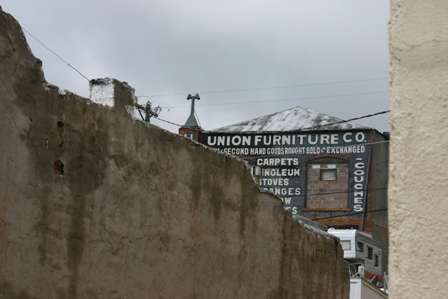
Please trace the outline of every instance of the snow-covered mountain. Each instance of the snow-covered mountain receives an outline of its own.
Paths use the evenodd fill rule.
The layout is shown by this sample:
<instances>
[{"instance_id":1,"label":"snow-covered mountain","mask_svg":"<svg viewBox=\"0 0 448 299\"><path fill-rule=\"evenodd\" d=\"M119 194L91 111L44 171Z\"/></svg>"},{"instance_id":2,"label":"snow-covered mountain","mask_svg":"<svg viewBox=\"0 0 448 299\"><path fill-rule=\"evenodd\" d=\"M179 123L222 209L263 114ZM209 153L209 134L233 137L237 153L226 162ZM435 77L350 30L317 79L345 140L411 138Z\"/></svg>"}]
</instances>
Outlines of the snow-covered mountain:
<instances>
[{"instance_id":1,"label":"snow-covered mountain","mask_svg":"<svg viewBox=\"0 0 448 299\"><path fill-rule=\"evenodd\" d=\"M340 121L342 121L342 119L325 114L319 113L309 109L298 106L292 108L246 121L212 130L218 132L250 132L273 131L285 131L309 129L309 128L316 127L315 129L342 129L359 128L361 127L350 123L346 123L324 126L324 125Z\"/></svg>"}]
</instances>

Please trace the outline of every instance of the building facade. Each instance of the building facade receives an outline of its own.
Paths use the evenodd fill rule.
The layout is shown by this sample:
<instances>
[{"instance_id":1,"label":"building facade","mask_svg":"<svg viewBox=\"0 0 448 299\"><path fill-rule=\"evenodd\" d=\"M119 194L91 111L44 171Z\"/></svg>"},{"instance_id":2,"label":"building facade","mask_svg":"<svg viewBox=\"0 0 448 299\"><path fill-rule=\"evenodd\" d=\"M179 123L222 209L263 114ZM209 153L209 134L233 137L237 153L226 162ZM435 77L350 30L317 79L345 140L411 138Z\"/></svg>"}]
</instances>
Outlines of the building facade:
<instances>
[{"instance_id":1,"label":"building facade","mask_svg":"<svg viewBox=\"0 0 448 299\"><path fill-rule=\"evenodd\" d=\"M212 131L205 131L195 126L189 130L187 124L178 132L187 137L194 136L197 141L220 152L236 156L248 162L253 176L262 191L274 193L282 200L284 208L294 215L301 215L326 226L341 229L355 229L371 233L381 244L387 254L387 189L388 167L388 135L371 128L356 128L352 125L334 126L327 129L320 125L315 129L296 129L286 126L286 130L272 132L269 127L256 125L258 120L246 122L251 124L250 130L257 126L257 131L247 130L247 126L232 126ZM264 118L263 123L272 123L271 119L278 116L271 116L269 120ZM316 114L318 119L325 119L320 115ZM302 127L307 124L300 123ZM288 124L293 120L288 119ZM276 122L275 127L280 127Z\"/></svg>"},{"instance_id":2,"label":"building facade","mask_svg":"<svg viewBox=\"0 0 448 299\"><path fill-rule=\"evenodd\" d=\"M246 160L251 167L251 171L261 190L273 193L282 199L285 209L295 215L300 214L326 225L338 228L352 228L369 231L373 230L375 214L381 213L386 208L387 168L387 137L373 129L345 129L337 130L270 132L225 132L201 131L198 141L223 153L234 155Z\"/></svg>"}]
</instances>

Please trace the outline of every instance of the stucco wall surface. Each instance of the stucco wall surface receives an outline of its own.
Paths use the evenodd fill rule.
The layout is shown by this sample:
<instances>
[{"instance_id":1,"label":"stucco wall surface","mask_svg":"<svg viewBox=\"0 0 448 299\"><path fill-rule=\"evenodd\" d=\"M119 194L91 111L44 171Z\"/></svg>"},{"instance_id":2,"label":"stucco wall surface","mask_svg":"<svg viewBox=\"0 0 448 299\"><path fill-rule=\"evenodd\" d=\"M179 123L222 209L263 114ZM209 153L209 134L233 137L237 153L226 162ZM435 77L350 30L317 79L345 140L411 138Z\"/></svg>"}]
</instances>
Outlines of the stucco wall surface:
<instances>
[{"instance_id":1,"label":"stucco wall surface","mask_svg":"<svg viewBox=\"0 0 448 299\"><path fill-rule=\"evenodd\" d=\"M448 172L446 168L448 159L448 0L392 0L390 32L392 135L390 151L391 159L389 204L390 234L390 263L391 299L448 298L447 276L448 272Z\"/></svg>"},{"instance_id":2,"label":"stucco wall surface","mask_svg":"<svg viewBox=\"0 0 448 299\"><path fill-rule=\"evenodd\" d=\"M348 298L349 279L346 265L342 258L342 251L334 238L308 230L294 222L282 209L280 200L268 194L260 193L242 162L214 152L180 137L134 120L122 109L101 106L70 93L61 93L57 88L45 84L40 61L33 57L18 24L12 17L0 10L0 299L19 299L90 298L94 299L163 298L326 298L331 299Z\"/></svg>"}]
</instances>

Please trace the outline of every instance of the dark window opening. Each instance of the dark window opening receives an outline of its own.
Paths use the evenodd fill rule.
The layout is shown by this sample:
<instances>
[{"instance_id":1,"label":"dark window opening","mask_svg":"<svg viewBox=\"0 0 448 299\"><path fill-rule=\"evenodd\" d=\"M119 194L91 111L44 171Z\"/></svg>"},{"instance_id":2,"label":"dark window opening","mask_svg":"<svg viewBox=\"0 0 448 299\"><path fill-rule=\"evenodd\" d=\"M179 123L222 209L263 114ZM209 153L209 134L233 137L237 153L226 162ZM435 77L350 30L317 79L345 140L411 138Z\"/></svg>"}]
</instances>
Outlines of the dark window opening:
<instances>
[{"instance_id":1,"label":"dark window opening","mask_svg":"<svg viewBox=\"0 0 448 299\"><path fill-rule=\"evenodd\" d=\"M375 254L374 257L374 266L377 267L379 266L379 259L378 255Z\"/></svg>"},{"instance_id":2,"label":"dark window opening","mask_svg":"<svg viewBox=\"0 0 448 299\"><path fill-rule=\"evenodd\" d=\"M56 160L54 163L54 170L56 174L60 175L64 175L64 165L62 161L60 160Z\"/></svg>"},{"instance_id":3,"label":"dark window opening","mask_svg":"<svg viewBox=\"0 0 448 299\"><path fill-rule=\"evenodd\" d=\"M373 257L373 248L369 246L367 246L368 251L367 258L371 260Z\"/></svg>"},{"instance_id":4,"label":"dark window opening","mask_svg":"<svg viewBox=\"0 0 448 299\"><path fill-rule=\"evenodd\" d=\"M357 250L360 252L364 252L364 243L359 241L357 243Z\"/></svg>"}]
</instances>

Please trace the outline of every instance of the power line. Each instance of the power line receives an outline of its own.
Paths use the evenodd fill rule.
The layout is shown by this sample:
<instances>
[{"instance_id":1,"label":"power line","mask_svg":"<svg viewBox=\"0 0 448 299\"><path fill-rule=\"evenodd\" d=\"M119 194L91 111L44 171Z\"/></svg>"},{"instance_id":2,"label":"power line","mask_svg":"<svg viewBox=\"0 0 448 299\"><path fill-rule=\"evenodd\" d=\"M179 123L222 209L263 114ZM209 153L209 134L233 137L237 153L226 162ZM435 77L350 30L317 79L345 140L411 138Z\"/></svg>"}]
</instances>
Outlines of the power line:
<instances>
[{"instance_id":1,"label":"power line","mask_svg":"<svg viewBox=\"0 0 448 299\"><path fill-rule=\"evenodd\" d=\"M378 141L369 143L361 144L359 145L372 145L379 144L388 143L391 141L389 140L381 140L383 141ZM388 161L385 162L388 163Z\"/></svg>"},{"instance_id":2,"label":"power line","mask_svg":"<svg viewBox=\"0 0 448 299\"><path fill-rule=\"evenodd\" d=\"M376 78L370 78L355 80L344 80L332 81L318 82L299 84L283 85L266 87L246 88L225 89L217 90L207 90L200 93L202 94L214 94L238 92L246 91L279 89L296 87L318 86L363 82L387 80L389 78L383 77L378 77ZM326 98L348 96L369 95L374 94L387 93L387 91L373 91L375 92L370 92L354 94L339 94L313 97L299 98L286 98L274 100L258 101L260 100L231 102L212 104L204 104L202 105L215 106L228 105L246 103L274 102L279 101L300 100ZM40 39L23 26L21 29L48 51L73 70L86 80L90 82L90 79L85 75L76 67L48 46ZM178 95L184 95L186 92L174 92L176 93L164 94L156 94L148 96L141 95L137 97L148 97Z\"/></svg>"},{"instance_id":3,"label":"power line","mask_svg":"<svg viewBox=\"0 0 448 299\"><path fill-rule=\"evenodd\" d=\"M325 81L308 83L291 84L287 85L281 85L265 87L241 88L218 89L216 90L204 90L199 93L203 94L212 94L233 93L251 91L264 90L281 89L299 87L319 86L332 85L352 83L366 82L373 81L383 81L389 79L386 77L375 77L371 78L350 80ZM147 96L143 95L139 97L160 97L180 95L185 95L188 91L177 91L179 92L167 93L157 93Z\"/></svg>"},{"instance_id":4,"label":"power line","mask_svg":"<svg viewBox=\"0 0 448 299\"><path fill-rule=\"evenodd\" d=\"M263 90L278 89L294 87L319 86L326 85L341 84L359 82L377 81L387 79L384 76L379 78L371 78L356 80L348 80L346 81L342 80L336 81L318 82L302 84L285 85L265 87L251 88L224 89L220 90L207 90L200 93L204 94L211 94L259 90ZM90 79L72 64L48 46L41 40L30 32L23 25L21 29L48 51L90 83ZM304 130L309 130L348 122L378 115L390 112L390 110L379 112L372 114L363 116L331 123L323 125L301 129ZM346 94L326 96L311 97L298 99L288 98L274 100L274 101L297 100L311 99L332 97L345 96L350 96L371 94L380 93L386 93L383 91L377 91L379 92L374 92L355 94ZM218 105L238 104L254 102L258 103L263 102L271 102L272 100L268 101L260 101L232 102L212 104L207 104L211 106ZM155 118L161 121L176 126L181 127L182 125L166 120L159 118ZM141 97L168 96L171 94L155 94L150 96L138 96ZM173 93L170 95L181 94L185 94L179 92L177 93Z\"/></svg>"},{"instance_id":5,"label":"power line","mask_svg":"<svg viewBox=\"0 0 448 299\"><path fill-rule=\"evenodd\" d=\"M348 194L360 191L367 191L365 192L374 191L372 192L380 191L384 191L388 190L388 187L380 187L376 188L368 188L355 190L343 191L332 192L312 193L303 193L303 194L296 196L300 198L300 197L305 198L313 196L321 196L339 194ZM274 193L268 190L270 189L265 189L261 188L262 192L267 192ZM281 198L281 196L278 196L277 194L277 196Z\"/></svg>"},{"instance_id":6,"label":"power line","mask_svg":"<svg viewBox=\"0 0 448 299\"><path fill-rule=\"evenodd\" d=\"M318 129L324 127L340 124L347 123L352 121L357 120L373 117L380 115L385 114L390 112L390 110L383 110L385 111L381 111L348 119L325 124L321 125L303 128L291 130L289 131L265 131L259 132L264 134L268 133L285 133L297 131L308 131ZM361 143L358 145L370 145L384 143L389 142L389 140L382 140L384 141L380 141L369 143ZM241 132L237 132L239 134L253 134L258 132L256 131L239 131ZM235 132L228 132L231 133L235 133ZM213 134L213 131L209 131L212 132Z\"/></svg>"},{"instance_id":7,"label":"power line","mask_svg":"<svg viewBox=\"0 0 448 299\"><path fill-rule=\"evenodd\" d=\"M326 124L310 127L299 129L302 130L312 130L334 125L341 124L357 120L373 117L380 115L385 114L390 112L390 110L383 110L385 111L380 111L378 112L360 116L344 120L334 122Z\"/></svg>"},{"instance_id":8,"label":"power line","mask_svg":"<svg viewBox=\"0 0 448 299\"><path fill-rule=\"evenodd\" d=\"M346 123L357 120L373 117L380 115L382 115L390 112L390 110L383 110L385 111L380 111L378 112L365 115L335 122L330 123L316 126L299 129L299 131L304 131L313 130L334 125ZM390 141L388 140L382 140L384 141L380 141L369 143L363 143L358 145L371 145L378 144L387 143ZM167 123L180 127L182 127L182 125L169 121L158 118L155 118ZM251 133L249 132L243 132L246 133Z\"/></svg>"},{"instance_id":9,"label":"power line","mask_svg":"<svg viewBox=\"0 0 448 299\"><path fill-rule=\"evenodd\" d=\"M55 56L61 61L89 82L91 80L72 64L65 59L63 57L53 50L42 41L34 35L28 30L23 26L22 27L23 31L26 33L43 47L48 51ZM159 118L154 118L164 122L177 126L181 127L181 125Z\"/></svg>"},{"instance_id":10,"label":"power line","mask_svg":"<svg viewBox=\"0 0 448 299\"><path fill-rule=\"evenodd\" d=\"M201 123L198 116L196 112L194 112L194 114L199 124L200 127L201 125Z\"/></svg>"},{"instance_id":11,"label":"power line","mask_svg":"<svg viewBox=\"0 0 448 299\"><path fill-rule=\"evenodd\" d=\"M328 216L324 217L312 218L310 219L314 221L319 220L320 220L336 218L350 216L362 214L365 214L383 212L389 210L386 208L380 208L382 209L377 209L364 211L360 212L351 212L338 215Z\"/></svg>"},{"instance_id":12,"label":"power line","mask_svg":"<svg viewBox=\"0 0 448 299\"><path fill-rule=\"evenodd\" d=\"M362 119L373 117L380 115L385 114L390 112L390 110L383 110L385 111L380 111L378 112L351 118L321 125L304 128L300 129L301 130L313 130L330 126L346 123ZM229 103L207 104L209 105L213 105L234 104L240 104L245 102L227 102ZM388 142L390 141L378 141L380 142L370 143L370 144L383 143ZM336 95L332 95L334 96L329 96L315 97L313 98L333 97ZM337 95L340 96L351 96L355 94L346 94L344 95ZM250 102L255 102L259 103L264 101L248 101L245 103ZM276 101L287 100L285 99L279 99ZM178 126L182 126L177 124L176 124ZM173 106L170 107L174 108ZM302 100L304 99L303 97Z\"/></svg>"},{"instance_id":13,"label":"power line","mask_svg":"<svg viewBox=\"0 0 448 299\"><path fill-rule=\"evenodd\" d=\"M377 188L370 188L354 190L345 191L329 192L315 193L311 193L309 194L305 193L299 196L299 197L318 196L324 195L343 194L348 194L360 191L367 191L365 192L374 191L381 191L388 190L388 188L386 187L379 187Z\"/></svg>"},{"instance_id":14,"label":"power line","mask_svg":"<svg viewBox=\"0 0 448 299\"><path fill-rule=\"evenodd\" d=\"M334 81L318 82L299 84L285 85L265 87L251 88L245 88L217 90L207 91L201 93L205 94L213 94L233 92L240 92L256 90L262 90L281 89L295 87L303 87L316 86L333 85L351 83L362 82L386 80L389 78L371 78L356 80L352 80L342 81L344 80Z\"/></svg>"},{"instance_id":15,"label":"power line","mask_svg":"<svg viewBox=\"0 0 448 299\"><path fill-rule=\"evenodd\" d=\"M224 93L229 92L234 92L256 90L263 90L283 88L294 87L314 86L338 84L358 82L362 82L383 80L387 78L369 78L367 79L344 81L335 81L319 82L304 84L287 85L255 88L243 88L233 89L215 90L203 91L202 94ZM29 36L35 40L48 51L58 58L61 61L89 82L91 80L72 64L65 59L63 57L53 50L42 41L23 26L22 28ZM371 117L390 112L389 110L379 112L363 116L317 126L301 129L304 130L308 130L339 124L346 123L352 121ZM357 94L347 94L302 98L300 99L311 99L331 97L346 96L365 95L367 94L384 93L384 91L379 91L377 92L373 92ZM245 102L226 102L228 103L207 104L212 106L215 105L240 104ZM180 127L183 126L176 123L159 118L155 118L161 121ZM274 101L297 100L301 100L299 99L285 98L276 100ZM138 96L141 97L166 96L162 94L149 96ZM244 103L255 102L259 103L262 102L270 102L268 101L247 101Z\"/></svg>"},{"instance_id":16,"label":"power line","mask_svg":"<svg viewBox=\"0 0 448 299\"><path fill-rule=\"evenodd\" d=\"M78 69L65 59L56 52L53 50L42 41L34 35L28 30L23 26L22 27L23 31L26 33L33 39L37 42L48 51L58 58L61 61L89 82L91 80Z\"/></svg>"},{"instance_id":17,"label":"power line","mask_svg":"<svg viewBox=\"0 0 448 299\"><path fill-rule=\"evenodd\" d=\"M157 117L152 119L157 120L164 122L178 127L182 127L182 125L166 120L159 118L161 117Z\"/></svg>"},{"instance_id":18,"label":"power line","mask_svg":"<svg viewBox=\"0 0 448 299\"><path fill-rule=\"evenodd\" d=\"M249 103L267 103L271 102L290 101L299 101L317 99L333 98L340 97L344 97L361 96L366 95L383 94L387 94L389 91L372 91L374 92L353 93L341 94L337 94L317 96L303 97L299 98L295 97L282 98L266 100L249 100L235 101L215 103L207 103L199 104L199 107L206 106L216 106L235 105L239 105ZM173 105L175 106L170 106L170 108L182 107L185 105ZM143 97L142 95L137 97Z\"/></svg>"},{"instance_id":19,"label":"power line","mask_svg":"<svg viewBox=\"0 0 448 299\"><path fill-rule=\"evenodd\" d=\"M298 98L297 97L283 98L268 100L260 100L238 101L217 103L203 104L199 106L211 106L234 105L238 105L244 103L266 103L270 102L289 101L298 101L314 99L319 99L339 97L347 97L378 94L384 94L388 92L386 91L375 91L371 92L358 93L340 94L326 95L318 96L314 96Z\"/></svg>"}]
</instances>

